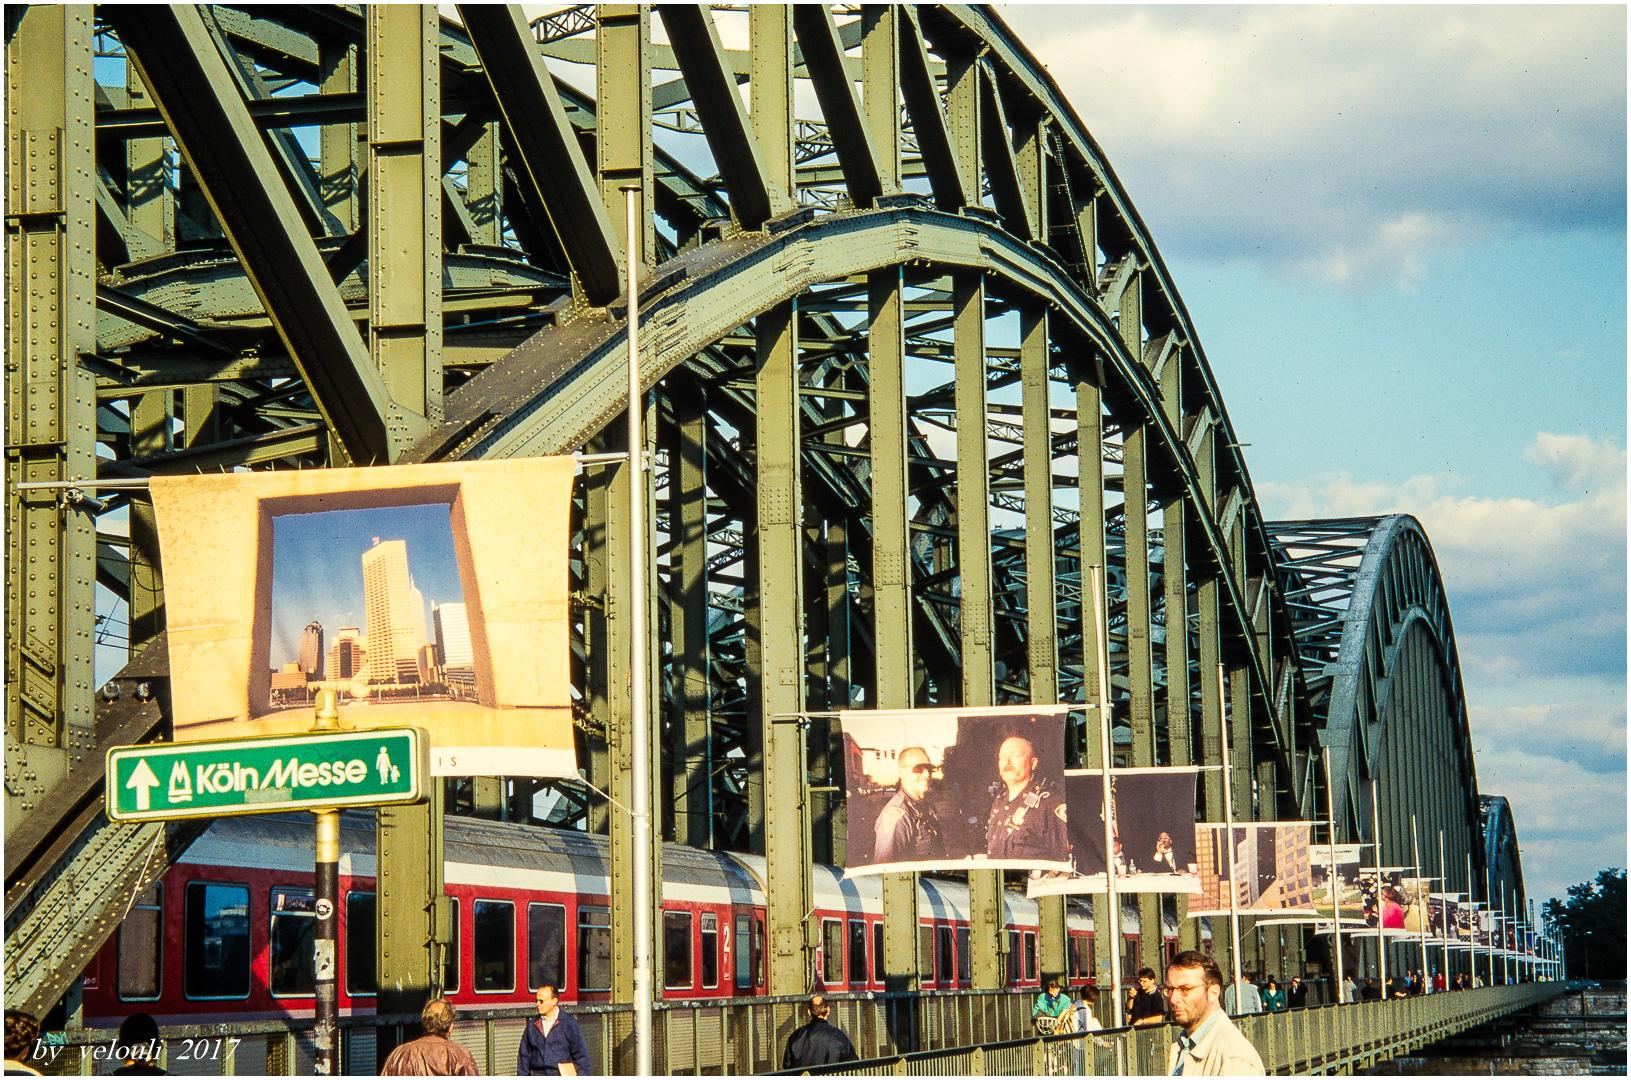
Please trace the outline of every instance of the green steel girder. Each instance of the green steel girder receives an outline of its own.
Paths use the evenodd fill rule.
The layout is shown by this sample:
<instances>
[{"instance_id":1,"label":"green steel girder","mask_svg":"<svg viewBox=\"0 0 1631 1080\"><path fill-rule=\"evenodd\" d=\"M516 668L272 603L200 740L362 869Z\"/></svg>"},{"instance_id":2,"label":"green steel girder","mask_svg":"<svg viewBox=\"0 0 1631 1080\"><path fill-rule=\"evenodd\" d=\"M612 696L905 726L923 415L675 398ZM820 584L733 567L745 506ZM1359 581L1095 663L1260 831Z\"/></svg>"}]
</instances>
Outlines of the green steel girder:
<instances>
[{"instance_id":1,"label":"green steel girder","mask_svg":"<svg viewBox=\"0 0 1631 1080\"><path fill-rule=\"evenodd\" d=\"M236 87L200 16L193 8L162 6L138 10L114 6L107 13L157 103L192 173L197 179L291 355L316 397L327 421L354 462L384 462L393 458L387 424L389 397L306 230Z\"/></svg>"},{"instance_id":2,"label":"green steel girder","mask_svg":"<svg viewBox=\"0 0 1631 1080\"><path fill-rule=\"evenodd\" d=\"M532 41L517 6L460 5L460 12L522 164L591 303L605 306L617 296L620 288L619 245L573 128L567 120L554 83Z\"/></svg>"}]
</instances>

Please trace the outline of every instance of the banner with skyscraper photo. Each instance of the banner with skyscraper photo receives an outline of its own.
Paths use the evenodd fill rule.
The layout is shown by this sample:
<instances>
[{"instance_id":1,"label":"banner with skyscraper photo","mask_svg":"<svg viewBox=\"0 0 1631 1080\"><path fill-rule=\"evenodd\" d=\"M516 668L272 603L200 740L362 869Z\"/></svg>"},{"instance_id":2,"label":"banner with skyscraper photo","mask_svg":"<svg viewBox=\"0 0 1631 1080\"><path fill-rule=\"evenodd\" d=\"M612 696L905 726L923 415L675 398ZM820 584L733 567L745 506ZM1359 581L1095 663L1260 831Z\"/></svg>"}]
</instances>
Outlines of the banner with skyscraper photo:
<instances>
[{"instance_id":1,"label":"banner with skyscraper photo","mask_svg":"<svg viewBox=\"0 0 1631 1080\"><path fill-rule=\"evenodd\" d=\"M1203 823L1193 826L1201 891L1188 899L1188 917L1230 915L1229 888L1233 882L1239 913L1249 915L1264 913L1307 915L1310 919L1318 916L1310 842L1311 822L1281 822L1232 825ZM1234 864L1231 878L1230 855L1232 851Z\"/></svg>"},{"instance_id":2,"label":"banner with skyscraper photo","mask_svg":"<svg viewBox=\"0 0 1631 1080\"><path fill-rule=\"evenodd\" d=\"M418 725L431 733L433 775L575 776L568 632L568 527L575 460L562 457L382 467L155 477L151 481L163 574L175 738L180 741L297 733L311 729L317 691L336 692L342 729Z\"/></svg>"},{"instance_id":3,"label":"banner with skyscraper photo","mask_svg":"<svg viewBox=\"0 0 1631 1080\"><path fill-rule=\"evenodd\" d=\"M1192 767L1114 769L1111 774L1111 828L1117 891L1194 893L1200 890L1193 823L1198 768ZM1071 875L1033 878L1028 882L1027 895L1032 897L1070 893L1102 893L1106 892L1105 807L1102 770L1070 770L1065 774L1073 868Z\"/></svg>"}]
</instances>

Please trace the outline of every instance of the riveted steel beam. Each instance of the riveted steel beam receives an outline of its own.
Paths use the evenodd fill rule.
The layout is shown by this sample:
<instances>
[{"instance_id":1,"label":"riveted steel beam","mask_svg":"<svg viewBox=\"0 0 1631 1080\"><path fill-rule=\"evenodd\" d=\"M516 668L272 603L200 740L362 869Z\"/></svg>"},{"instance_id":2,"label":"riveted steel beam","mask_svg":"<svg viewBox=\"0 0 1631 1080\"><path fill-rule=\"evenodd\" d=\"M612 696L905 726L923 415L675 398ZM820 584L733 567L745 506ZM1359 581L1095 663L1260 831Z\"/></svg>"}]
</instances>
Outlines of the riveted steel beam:
<instances>
[{"instance_id":1,"label":"riveted steel beam","mask_svg":"<svg viewBox=\"0 0 1631 1080\"><path fill-rule=\"evenodd\" d=\"M901 269L896 265L868 276L868 407L872 526L872 633L876 659L875 686L870 704L877 708L911 708L914 703L913 609L909 557L906 397L904 383L905 344L904 283ZM916 874L886 874L883 885L886 987L894 992L916 990L920 975ZM909 1018L905 1022L906 1043L915 1047L915 1032Z\"/></svg>"},{"instance_id":2,"label":"riveted steel beam","mask_svg":"<svg viewBox=\"0 0 1631 1080\"><path fill-rule=\"evenodd\" d=\"M459 5L459 10L515 147L520 165L545 210L588 301L600 307L617 299L620 287L619 253L614 230L575 133L566 116L552 78L536 48L519 8L514 5Z\"/></svg>"},{"instance_id":3,"label":"riveted steel beam","mask_svg":"<svg viewBox=\"0 0 1631 1080\"><path fill-rule=\"evenodd\" d=\"M95 350L95 183L92 130L92 13L89 7L30 7L22 12L7 47L6 356L6 614L8 653L6 664L7 834L40 809L42 795L88 760L94 733L92 652L96 547L93 505L53 491L18 492L14 485L84 478L95 471L96 405L94 379L78 358ZM31 783L14 767L13 753L26 754ZM8 1005L15 991L7 978Z\"/></svg>"},{"instance_id":4,"label":"riveted steel beam","mask_svg":"<svg viewBox=\"0 0 1631 1080\"><path fill-rule=\"evenodd\" d=\"M987 379L985 317L986 297L983 274L959 273L953 279L953 333L956 413L960 419L956 471L957 571L960 581L959 629L961 642L962 704L969 708L995 704L994 645L988 455L984 418L987 414ZM994 871L970 871L971 986L976 989L995 989L1002 984L1000 937L1003 924L1001 874Z\"/></svg>"},{"instance_id":5,"label":"riveted steel beam","mask_svg":"<svg viewBox=\"0 0 1631 1080\"><path fill-rule=\"evenodd\" d=\"M804 729L796 714L804 708L803 549L798 343L795 305L789 301L759 316L756 326L755 538L749 553L755 600L747 619L748 686L753 707L750 722L758 724L763 752L765 886L769 935L768 991L773 994L805 993L813 984L817 924L808 917L812 906L809 804L804 789L806 783Z\"/></svg>"},{"instance_id":6,"label":"riveted steel beam","mask_svg":"<svg viewBox=\"0 0 1631 1080\"><path fill-rule=\"evenodd\" d=\"M358 463L389 461L393 455L387 424L389 396L308 233L229 72L195 8L164 6L138 10L110 7L106 13L162 112L193 177L201 188L279 334L349 458Z\"/></svg>"},{"instance_id":7,"label":"riveted steel beam","mask_svg":"<svg viewBox=\"0 0 1631 1080\"><path fill-rule=\"evenodd\" d=\"M1010 232L1027 241L1038 237L1037 222L1033 199L1017 162L1009 123L995 76L987 61L980 62L982 141L983 162L996 208Z\"/></svg>"},{"instance_id":8,"label":"riveted steel beam","mask_svg":"<svg viewBox=\"0 0 1631 1080\"><path fill-rule=\"evenodd\" d=\"M793 99L794 46L791 8L786 5L763 4L751 6L749 14L750 55L753 96L751 116L757 143L768 181L790 205L796 200L794 162Z\"/></svg>"},{"instance_id":9,"label":"riveted steel beam","mask_svg":"<svg viewBox=\"0 0 1631 1080\"><path fill-rule=\"evenodd\" d=\"M659 8L728 196L733 214L744 229L759 229L766 220L791 208L783 181L780 185L773 179L759 148L755 132L729 69L711 14L703 5L675 4Z\"/></svg>"},{"instance_id":10,"label":"riveted steel beam","mask_svg":"<svg viewBox=\"0 0 1631 1080\"><path fill-rule=\"evenodd\" d=\"M799 45L846 181L848 198L857 206L868 206L887 189L880 153L856 97L844 57L845 49L831 12L825 4L798 4L793 6L793 22Z\"/></svg>"},{"instance_id":11,"label":"riveted steel beam","mask_svg":"<svg viewBox=\"0 0 1631 1080\"><path fill-rule=\"evenodd\" d=\"M948 126L915 11L908 5L896 9L899 32L899 71L901 92L916 135L925 170L939 208L953 212L967 204L969 188L965 187L952 144L951 130Z\"/></svg>"},{"instance_id":12,"label":"riveted steel beam","mask_svg":"<svg viewBox=\"0 0 1631 1080\"><path fill-rule=\"evenodd\" d=\"M596 162L601 196L620 246L641 263L648 266L657 260L653 190L654 160L651 116L650 7L637 4L605 4L597 6L595 130ZM629 184L639 186L640 230L632 241L625 235L627 228L626 196L622 189Z\"/></svg>"},{"instance_id":13,"label":"riveted steel beam","mask_svg":"<svg viewBox=\"0 0 1631 1080\"><path fill-rule=\"evenodd\" d=\"M371 5L367 9L368 170L369 348L392 400L413 417L397 417L396 424L412 421L419 429L442 418L442 219L440 81L437 16L432 5Z\"/></svg>"}]
</instances>

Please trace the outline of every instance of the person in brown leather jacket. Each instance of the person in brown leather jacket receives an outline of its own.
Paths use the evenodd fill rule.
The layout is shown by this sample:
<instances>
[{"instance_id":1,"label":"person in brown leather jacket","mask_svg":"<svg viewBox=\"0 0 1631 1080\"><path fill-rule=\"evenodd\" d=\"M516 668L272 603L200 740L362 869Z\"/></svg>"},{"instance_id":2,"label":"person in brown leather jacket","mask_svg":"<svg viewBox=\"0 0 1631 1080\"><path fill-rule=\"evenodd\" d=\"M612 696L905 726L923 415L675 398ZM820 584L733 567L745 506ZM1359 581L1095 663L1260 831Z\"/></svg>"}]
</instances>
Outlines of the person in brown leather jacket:
<instances>
[{"instance_id":1,"label":"person in brown leather jacket","mask_svg":"<svg viewBox=\"0 0 1631 1080\"><path fill-rule=\"evenodd\" d=\"M426 1003L421 1014L423 1036L396 1047L389 1055L381 1072L383 1076L438 1075L478 1076L479 1070L469 1050L447 1038L456 1017L452 1006L445 997L435 997Z\"/></svg>"}]
</instances>

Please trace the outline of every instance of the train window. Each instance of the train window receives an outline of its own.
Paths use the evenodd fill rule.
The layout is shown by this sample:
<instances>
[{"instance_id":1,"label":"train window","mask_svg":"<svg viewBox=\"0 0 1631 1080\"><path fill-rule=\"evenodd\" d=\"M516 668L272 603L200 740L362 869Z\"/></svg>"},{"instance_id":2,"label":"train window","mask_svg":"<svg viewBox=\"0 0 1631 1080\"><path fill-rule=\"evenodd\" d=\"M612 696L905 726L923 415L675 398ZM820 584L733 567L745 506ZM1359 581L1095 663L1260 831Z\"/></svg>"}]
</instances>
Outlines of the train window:
<instances>
[{"instance_id":1,"label":"train window","mask_svg":"<svg viewBox=\"0 0 1631 1080\"><path fill-rule=\"evenodd\" d=\"M934 938L932 925L919 925L918 958L919 977L922 982L932 983L935 977L934 966Z\"/></svg>"},{"instance_id":2,"label":"train window","mask_svg":"<svg viewBox=\"0 0 1631 1080\"><path fill-rule=\"evenodd\" d=\"M955 972L953 952L953 931L951 927L943 926L936 929L937 959L937 977L938 981L955 985Z\"/></svg>"},{"instance_id":3,"label":"train window","mask_svg":"<svg viewBox=\"0 0 1631 1080\"><path fill-rule=\"evenodd\" d=\"M1021 946L1020 935L1018 931L1008 931L1008 946L1007 981L1009 985L1017 985L1021 980Z\"/></svg>"},{"instance_id":4,"label":"train window","mask_svg":"<svg viewBox=\"0 0 1631 1080\"><path fill-rule=\"evenodd\" d=\"M884 928L881 920L873 923L873 982L880 984L885 983L885 969Z\"/></svg>"},{"instance_id":5,"label":"train window","mask_svg":"<svg viewBox=\"0 0 1631 1080\"><path fill-rule=\"evenodd\" d=\"M350 996L377 994L376 921L376 898L373 892L349 892L347 898L345 937L346 971L346 991Z\"/></svg>"},{"instance_id":6,"label":"train window","mask_svg":"<svg viewBox=\"0 0 1631 1080\"><path fill-rule=\"evenodd\" d=\"M243 998L248 996L250 987L249 891L247 887L198 882L189 882L186 891L184 943L184 993L189 998Z\"/></svg>"},{"instance_id":7,"label":"train window","mask_svg":"<svg viewBox=\"0 0 1631 1080\"><path fill-rule=\"evenodd\" d=\"M692 916L691 912L669 911L663 911L663 965L665 989L687 989L693 985L691 940L692 936Z\"/></svg>"},{"instance_id":8,"label":"train window","mask_svg":"<svg viewBox=\"0 0 1631 1080\"><path fill-rule=\"evenodd\" d=\"M1077 935L1071 935L1068 940L1068 965L1069 975L1073 980L1083 977L1082 954L1083 938Z\"/></svg>"},{"instance_id":9,"label":"train window","mask_svg":"<svg viewBox=\"0 0 1631 1080\"><path fill-rule=\"evenodd\" d=\"M459 915L459 899L449 896L448 901L452 931L443 953L443 975L442 988L445 995L458 992L460 985L460 957L461 939Z\"/></svg>"},{"instance_id":10,"label":"train window","mask_svg":"<svg viewBox=\"0 0 1631 1080\"><path fill-rule=\"evenodd\" d=\"M737 989L748 989L752 988L751 918L745 915L736 916L734 936L735 960L735 982Z\"/></svg>"},{"instance_id":11,"label":"train window","mask_svg":"<svg viewBox=\"0 0 1631 1080\"><path fill-rule=\"evenodd\" d=\"M565 979L566 917L564 905L555 904L531 903L528 907L528 985L533 991L546 982L555 986L558 992L563 988Z\"/></svg>"},{"instance_id":12,"label":"train window","mask_svg":"<svg viewBox=\"0 0 1631 1080\"><path fill-rule=\"evenodd\" d=\"M603 991L610 990L612 980L610 915L609 908L580 906L578 912L577 978L579 990Z\"/></svg>"},{"instance_id":13,"label":"train window","mask_svg":"<svg viewBox=\"0 0 1631 1080\"><path fill-rule=\"evenodd\" d=\"M703 913L700 922L701 960L702 986L707 989L717 988L719 981L719 948L718 915L711 913Z\"/></svg>"},{"instance_id":14,"label":"train window","mask_svg":"<svg viewBox=\"0 0 1631 1080\"><path fill-rule=\"evenodd\" d=\"M864 921L852 920L849 924L849 982L853 985L865 986L868 982L867 961L867 942L866 925Z\"/></svg>"},{"instance_id":15,"label":"train window","mask_svg":"<svg viewBox=\"0 0 1631 1080\"><path fill-rule=\"evenodd\" d=\"M753 966L757 986L765 984L765 963L764 959L765 947L765 940L764 921L760 919L755 919Z\"/></svg>"},{"instance_id":16,"label":"train window","mask_svg":"<svg viewBox=\"0 0 1631 1080\"><path fill-rule=\"evenodd\" d=\"M956 931L957 965L957 975L959 983L971 982L970 930L966 927L960 927Z\"/></svg>"},{"instance_id":17,"label":"train window","mask_svg":"<svg viewBox=\"0 0 1631 1080\"><path fill-rule=\"evenodd\" d=\"M162 913L163 897L162 884L155 884L143 892L132 905L118 932L118 995L123 1000L151 1000L160 997L162 974Z\"/></svg>"},{"instance_id":18,"label":"train window","mask_svg":"<svg viewBox=\"0 0 1631 1080\"><path fill-rule=\"evenodd\" d=\"M843 957L844 934L842 921L835 919L823 919L822 924L822 980L828 988L843 984Z\"/></svg>"},{"instance_id":19,"label":"train window","mask_svg":"<svg viewBox=\"0 0 1631 1080\"><path fill-rule=\"evenodd\" d=\"M312 889L272 888L270 900L270 990L273 995L291 995L310 996L315 994L315 932L316 928L315 897Z\"/></svg>"},{"instance_id":20,"label":"train window","mask_svg":"<svg viewBox=\"0 0 1631 1080\"><path fill-rule=\"evenodd\" d=\"M478 993L509 992L515 989L515 904L510 901L486 900L477 899L473 905L472 943L473 951L473 988Z\"/></svg>"},{"instance_id":21,"label":"train window","mask_svg":"<svg viewBox=\"0 0 1631 1080\"><path fill-rule=\"evenodd\" d=\"M1027 931L1024 935L1024 951L1023 955L1024 967L1024 979L1028 982L1034 982L1037 978L1036 933Z\"/></svg>"}]
</instances>

